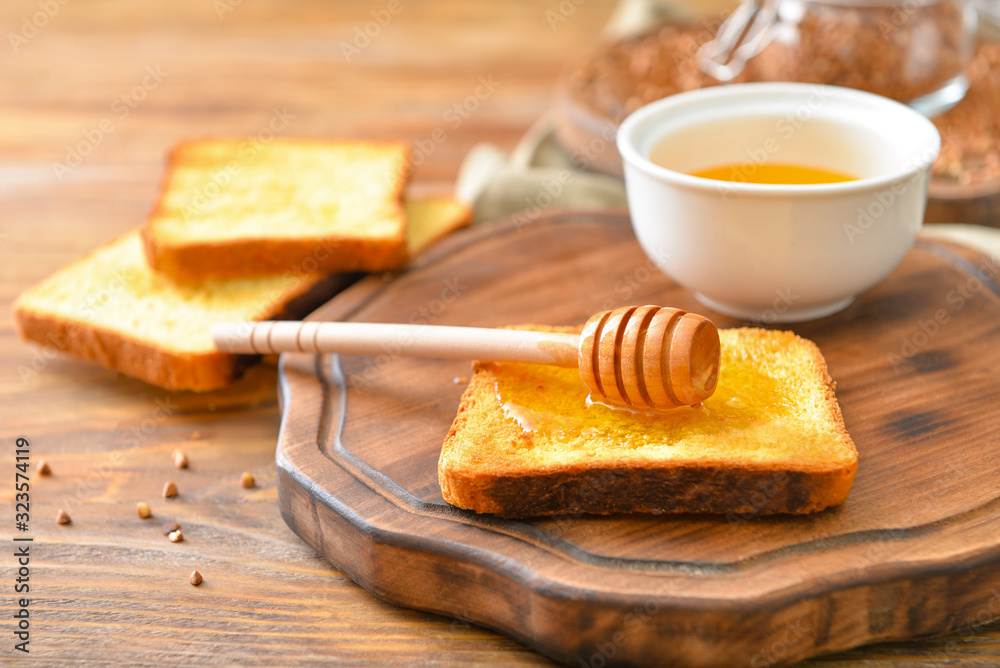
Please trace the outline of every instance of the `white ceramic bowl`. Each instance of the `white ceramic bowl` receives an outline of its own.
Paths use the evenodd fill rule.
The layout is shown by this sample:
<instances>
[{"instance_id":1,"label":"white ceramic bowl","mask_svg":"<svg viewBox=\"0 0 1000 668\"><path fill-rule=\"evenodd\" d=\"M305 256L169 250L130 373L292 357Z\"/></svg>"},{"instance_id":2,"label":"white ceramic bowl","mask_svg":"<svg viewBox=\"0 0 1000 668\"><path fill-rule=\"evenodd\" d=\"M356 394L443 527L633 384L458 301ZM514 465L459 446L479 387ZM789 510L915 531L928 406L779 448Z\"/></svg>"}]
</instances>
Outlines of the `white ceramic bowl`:
<instances>
[{"instance_id":1,"label":"white ceramic bowl","mask_svg":"<svg viewBox=\"0 0 1000 668\"><path fill-rule=\"evenodd\" d=\"M692 291L701 303L725 315L767 322L791 322L824 317L848 306L857 294L876 284L896 267L912 245L923 219L930 168L940 149L940 137L932 122L908 107L876 95L846 88L794 83L763 83L720 86L674 95L638 109L621 124L616 142L622 158L632 226L645 252L658 267ZM821 167L857 176L855 181L815 185L768 185L703 179L687 173L724 164L739 163L744 174L766 161ZM649 158L655 147L659 165Z\"/></svg>"}]
</instances>

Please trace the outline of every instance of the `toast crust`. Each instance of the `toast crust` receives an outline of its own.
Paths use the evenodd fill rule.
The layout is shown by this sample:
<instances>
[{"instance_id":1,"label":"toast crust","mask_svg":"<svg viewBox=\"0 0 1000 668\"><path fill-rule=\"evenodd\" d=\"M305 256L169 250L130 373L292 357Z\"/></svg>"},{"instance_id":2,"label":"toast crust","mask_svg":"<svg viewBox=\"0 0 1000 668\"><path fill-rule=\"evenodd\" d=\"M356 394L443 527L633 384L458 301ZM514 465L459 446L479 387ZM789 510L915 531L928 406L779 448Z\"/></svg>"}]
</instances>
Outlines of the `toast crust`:
<instances>
[{"instance_id":1,"label":"toast crust","mask_svg":"<svg viewBox=\"0 0 1000 668\"><path fill-rule=\"evenodd\" d=\"M157 229L158 221L171 216L165 205L165 196L172 186L172 174L187 158L192 148L204 143L229 142L239 138L220 136L207 136L179 141L169 152L166 169L154 205L141 232L147 259L153 268L185 283L196 283L211 279L232 279L275 275L291 271L299 273L326 273L360 271L376 272L398 269L407 262L406 215L401 201L408 178L409 144L401 141L379 140L348 140L301 138L280 138L282 144L300 144L304 147L314 148L323 146L340 147L347 145L398 149L402 160L389 192L391 219L400 221L398 233L391 237L370 238L335 234L309 237L267 238L248 236L230 240L209 242L194 240L178 242L162 238Z\"/></svg>"},{"instance_id":2,"label":"toast crust","mask_svg":"<svg viewBox=\"0 0 1000 668\"><path fill-rule=\"evenodd\" d=\"M209 391L223 387L240 377L245 369L257 360L257 356L237 356L210 349L176 349L117 330L112 323L93 322L73 315L74 310L48 304L40 307L35 295L54 283L70 286L77 286L75 272L82 265L108 264L95 256L124 242L131 233L102 245L22 294L13 305L15 325L21 338L85 359L94 361L119 372L171 390ZM266 307L255 313L253 319L301 319L355 279L352 275L307 273L298 276L296 281L282 281L282 287L268 298ZM414 215L414 225L408 229L409 252L415 255L444 235L469 222L469 209L449 196L407 202ZM79 286L70 291L76 301L95 301L95 297ZM138 273L153 272L137 243ZM206 284L200 281L192 287L209 291L226 283ZM226 252L212 260L226 261ZM291 271L282 276L296 277ZM113 260L110 266L113 273L116 265Z\"/></svg>"},{"instance_id":3,"label":"toast crust","mask_svg":"<svg viewBox=\"0 0 1000 668\"><path fill-rule=\"evenodd\" d=\"M172 349L156 342L145 340L102 324L90 322L66 313L54 312L51 307L37 308L32 305L35 290L43 290L52 282L73 280L72 271L81 265L95 262L95 255L124 242L133 232L103 244L19 296L12 306L15 328L20 338L84 359L94 361L111 369L169 390L209 391L226 386L241 376L244 371L257 360L258 356L223 353L214 349L194 350ZM287 285L280 294L268 300L255 319L301 318L329 299L350 280L342 275L303 275Z\"/></svg>"},{"instance_id":4,"label":"toast crust","mask_svg":"<svg viewBox=\"0 0 1000 668\"><path fill-rule=\"evenodd\" d=\"M525 430L501 412L497 398L493 363L476 362L470 384L463 395L458 414L444 442L439 463L439 481L445 501L461 508L508 517L521 517L576 513L606 514L632 512L721 513L736 519L775 513L813 513L843 503L853 483L857 466L857 451L845 427L825 360L814 343L794 336L796 344L805 347L809 374L818 382L823 406L823 417L832 435L830 457L764 461L712 459L664 462L652 456L611 461L605 458L567 463L554 458L534 467L506 461L502 452L494 453L487 447L468 456L469 438L503 447L531 449L543 441L537 432ZM749 328L738 331L746 341L785 333Z\"/></svg>"},{"instance_id":5,"label":"toast crust","mask_svg":"<svg viewBox=\"0 0 1000 668\"><path fill-rule=\"evenodd\" d=\"M153 344L101 327L61 318L52 314L40 313L20 305L15 307L15 324L20 337L80 358L94 361L108 368L169 390L209 391L226 386L238 378L251 363L252 356L238 356L219 352L193 353L180 353L164 349Z\"/></svg>"},{"instance_id":6,"label":"toast crust","mask_svg":"<svg viewBox=\"0 0 1000 668\"><path fill-rule=\"evenodd\" d=\"M213 243L206 242L172 245L160 242L150 233L147 225L141 233L147 259L153 267L181 283L198 283L208 280L227 280L278 275L292 270L303 273L326 273L359 271L372 272L395 270L404 265L409 256L404 234L397 240L376 245L369 240L345 237L329 237L313 239L289 239L278 241L273 239L249 238Z\"/></svg>"},{"instance_id":7,"label":"toast crust","mask_svg":"<svg viewBox=\"0 0 1000 668\"><path fill-rule=\"evenodd\" d=\"M842 503L853 484L855 467L847 467L821 472L724 468L716 466L684 466L671 469L594 467L512 477L465 476L461 473L448 473L440 480L445 500L458 507L511 518L570 514L663 513L701 513L724 514L733 519L749 519L757 515L814 513Z\"/></svg>"},{"instance_id":8,"label":"toast crust","mask_svg":"<svg viewBox=\"0 0 1000 668\"><path fill-rule=\"evenodd\" d=\"M198 351L177 351L101 326L33 309L25 303L22 295L13 306L15 327L20 338L53 348L69 355L96 362L110 369L172 391L185 390L204 392L222 388L240 378L247 368L255 364L259 356L224 353L216 350ZM259 320L287 318L299 319L329 299L343 284L344 278L335 276L304 278L278 300L268 312L261 313Z\"/></svg>"}]
</instances>

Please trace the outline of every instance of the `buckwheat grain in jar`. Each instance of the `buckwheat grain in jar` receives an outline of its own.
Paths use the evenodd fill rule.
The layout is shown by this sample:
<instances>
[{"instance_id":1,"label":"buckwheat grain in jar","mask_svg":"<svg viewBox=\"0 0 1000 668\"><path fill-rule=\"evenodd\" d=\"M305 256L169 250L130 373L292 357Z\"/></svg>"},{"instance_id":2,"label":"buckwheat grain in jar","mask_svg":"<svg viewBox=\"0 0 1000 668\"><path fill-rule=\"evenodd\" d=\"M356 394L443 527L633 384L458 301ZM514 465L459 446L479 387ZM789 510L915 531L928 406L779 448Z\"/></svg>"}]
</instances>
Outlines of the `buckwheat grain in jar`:
<instances>
[{"instance_id":1,"label":"buckwheat grain in jar","mask_svg":"<svg viewBox=\"0 0 1000 668\"><path fill-rule=\"evenodd\" d=\"M703 70L720 81L729 81L745 68L748 79L762 81L791 81L829 84L865 90L904 102L930 117L947 110L963 97L969 85L964 72L971 56L976 26L976 13L968 0L778 0L746 0L731 14L712 41L703 46L698 56Z\"/></svg>"}]
</instances>

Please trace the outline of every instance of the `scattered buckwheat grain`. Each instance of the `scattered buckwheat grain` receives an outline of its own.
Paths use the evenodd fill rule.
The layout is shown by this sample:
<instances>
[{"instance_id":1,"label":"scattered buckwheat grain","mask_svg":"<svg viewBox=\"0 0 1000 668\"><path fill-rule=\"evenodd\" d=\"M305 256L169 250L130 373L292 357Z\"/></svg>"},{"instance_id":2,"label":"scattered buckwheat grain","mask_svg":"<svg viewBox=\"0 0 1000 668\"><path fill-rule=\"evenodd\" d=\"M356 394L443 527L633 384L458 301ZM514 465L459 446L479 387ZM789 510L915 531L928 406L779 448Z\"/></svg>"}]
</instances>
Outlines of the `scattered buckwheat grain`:
<instances>
[{"instance_id":1,"label":"scattered buckwheat grain","mask_svg":"<svg viewBox=\"0 0 1000 668\"><path fill-rule=\"evenodd\" d=\"M188 465L188 461L185 454L180 450L174 450L173 455L173 462L176 468L181 469L187 468Z\"/></svg>"}]
</instances>

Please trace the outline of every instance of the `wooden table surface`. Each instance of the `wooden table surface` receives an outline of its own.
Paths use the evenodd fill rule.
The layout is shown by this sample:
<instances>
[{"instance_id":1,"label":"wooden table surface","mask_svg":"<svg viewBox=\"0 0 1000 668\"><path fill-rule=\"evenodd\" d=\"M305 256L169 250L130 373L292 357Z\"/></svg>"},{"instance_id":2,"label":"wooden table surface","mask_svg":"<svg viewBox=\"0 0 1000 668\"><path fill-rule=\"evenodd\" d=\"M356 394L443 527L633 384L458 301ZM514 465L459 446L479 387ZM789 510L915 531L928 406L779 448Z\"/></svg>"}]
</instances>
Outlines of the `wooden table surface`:
<instances>
[{"instance_id":1,"label":"wooden table surface","mask_svg":"<svg viewBox=\"0 0 1000 668\"><path fill-rule=\"evenodd\" d=\"M31 480L30 531L14 531L14 471L0 489L9 517L3 521L3 628L0 665L27 658L48 666L80 661L127 665L258 664L548 664L547 660L510 639L468 624L391 606L367 594L312 551L285 526L277 509L273 458L279 419L273 367L259 366L227 391L205 394L169 393L16 340L8 307L18 293L81 254L142 222L155 194L166 148L183 136L217 133L257 134L275 121L287 135L408 138L423 147L426 158L415 174L415 190L448 191L468 148L486 139L508 150L547 107L558 71L593 45L613 6L608 0L331 2L324 0L179 0L151 3L104 0L4 0L0 13L0 292L0 423L7 465L13 467L16 436L29 438L33 465L44 455L54 474ZM941 638L874 646L807 662L817 666L1000 665L1000 622ZM30 655L16 651L13 629L15 546L30 545ZM159 527L170 520L182 524L185 541L169 543ZM134 504L143 499L153 507L154 519L138 520ZM176 470L170 456L177 447L187 453L189 469ZM160 493L166 480L174 480L181 493L168 501ZM257 487L245 490L238 482L242 471L254 473ZM193 568L205 575L199 588L187 583ZM73 518L70 525L55 524L60 507ZM12 543L14 535L34 537L33 543ZM551 27L552 15L567 19Z\"/></svg>"}]
</instances>

